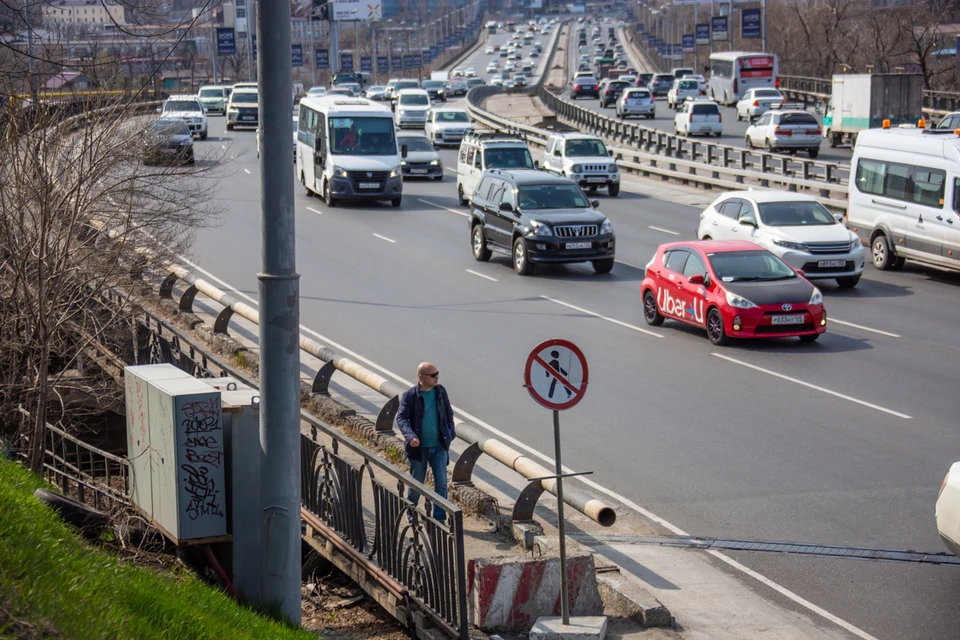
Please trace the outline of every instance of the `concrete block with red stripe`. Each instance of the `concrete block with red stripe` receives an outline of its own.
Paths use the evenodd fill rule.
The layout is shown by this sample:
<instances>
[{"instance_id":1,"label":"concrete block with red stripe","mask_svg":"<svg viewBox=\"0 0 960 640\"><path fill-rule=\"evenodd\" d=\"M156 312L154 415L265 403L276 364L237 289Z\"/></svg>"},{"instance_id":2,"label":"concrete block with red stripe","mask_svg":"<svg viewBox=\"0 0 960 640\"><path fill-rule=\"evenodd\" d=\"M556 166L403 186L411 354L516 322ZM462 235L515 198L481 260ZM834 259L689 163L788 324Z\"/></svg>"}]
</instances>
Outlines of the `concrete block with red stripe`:
<instances>
[{"instance_id":1,"label":"concrete block with red stripe","mask_svg":"<svg viewBox=\"0 0 960 640\"><path fill-rule=\"evenodd\" d=\"M470 622L484 631L529 630L540 616L560 616L560 557L552 556L535 559L519 559L515 557L476 558L469 561L467 581ZM594 616L602 614L603 606L598 590L592 554L568 556L566 568L567 572L570 613L575 616Z\"/></svg>"}]
</instances>

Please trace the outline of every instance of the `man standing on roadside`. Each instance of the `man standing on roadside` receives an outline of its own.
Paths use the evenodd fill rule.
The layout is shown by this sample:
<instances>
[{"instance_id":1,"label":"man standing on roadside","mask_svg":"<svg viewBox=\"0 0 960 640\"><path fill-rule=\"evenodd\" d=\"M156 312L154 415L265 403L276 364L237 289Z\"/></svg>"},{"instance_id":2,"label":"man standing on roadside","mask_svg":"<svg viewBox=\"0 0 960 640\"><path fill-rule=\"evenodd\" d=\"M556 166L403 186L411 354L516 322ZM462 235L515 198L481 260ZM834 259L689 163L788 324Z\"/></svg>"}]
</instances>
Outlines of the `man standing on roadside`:
<instances>
[{"instance_id":1,"label":"man standing on roadside","mask_svg":"<svg viewBox=\"0 0 960 640\"><path fill-rule=\"evenodd\" d=\"M447 499L447 466L449 458L449 448L455 436L453 411L445 388L438 383L439 372L433 364L425 362L419 365L417 371L418 383L404 393L401 397L396 421L405 441L405 453L408 459L411 475L419 482L424 483L428 464L433 473L436 493ZM446 511L435 504L433 518L442 523L446 521ZM416 507L421 495L411 488L408 493L408 499Z\"/></svg>"}]
</instances>

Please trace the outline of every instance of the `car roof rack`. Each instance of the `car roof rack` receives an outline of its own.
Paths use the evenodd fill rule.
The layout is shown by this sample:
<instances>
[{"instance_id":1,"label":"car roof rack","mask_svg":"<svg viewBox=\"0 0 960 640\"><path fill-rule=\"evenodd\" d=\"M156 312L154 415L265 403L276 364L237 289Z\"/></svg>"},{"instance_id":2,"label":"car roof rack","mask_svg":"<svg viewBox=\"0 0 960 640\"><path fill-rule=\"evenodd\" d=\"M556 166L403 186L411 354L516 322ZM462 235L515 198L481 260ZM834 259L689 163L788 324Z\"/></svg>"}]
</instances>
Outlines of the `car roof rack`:
<instances>
[{"instance_id":1,"label":"car roof rack","mask_svg":"<svg viewBox=\"0 0 960 640\"><path fill-rule=\"evenodd\" d=\"M495 141L500 142L526 142L525 138L519 135L500 132L470 132L464 135L463 139L475 142Z\"/></svg>"}]
</instances>

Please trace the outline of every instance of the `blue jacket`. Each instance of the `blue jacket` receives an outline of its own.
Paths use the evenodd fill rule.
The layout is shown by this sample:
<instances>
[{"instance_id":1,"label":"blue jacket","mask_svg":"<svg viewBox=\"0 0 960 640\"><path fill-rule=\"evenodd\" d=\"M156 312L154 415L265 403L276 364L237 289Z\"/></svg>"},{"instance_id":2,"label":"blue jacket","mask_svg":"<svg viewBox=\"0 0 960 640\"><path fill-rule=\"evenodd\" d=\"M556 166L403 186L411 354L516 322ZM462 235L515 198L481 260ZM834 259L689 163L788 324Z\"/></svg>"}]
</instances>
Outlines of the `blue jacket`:
<instances>
[{"instance_id":1,"label":"blue jacket","mask_svg":"<svg viewBox=\"0 0 960 640\"><path fill-rule=\"evenodd\" d=\"M408 458L420 459L419 451L420 447L410 447L409 442L415 437L420 439L424 409L424 401L420 395L419 385L415 385L401 395L396 421L405 441L405 452ZM436 395L439 433L441 445L448 450L456 436L455 432L453 411L446 391L442 385L437 385L436 390Z\"/></svg>"}]
</instances>

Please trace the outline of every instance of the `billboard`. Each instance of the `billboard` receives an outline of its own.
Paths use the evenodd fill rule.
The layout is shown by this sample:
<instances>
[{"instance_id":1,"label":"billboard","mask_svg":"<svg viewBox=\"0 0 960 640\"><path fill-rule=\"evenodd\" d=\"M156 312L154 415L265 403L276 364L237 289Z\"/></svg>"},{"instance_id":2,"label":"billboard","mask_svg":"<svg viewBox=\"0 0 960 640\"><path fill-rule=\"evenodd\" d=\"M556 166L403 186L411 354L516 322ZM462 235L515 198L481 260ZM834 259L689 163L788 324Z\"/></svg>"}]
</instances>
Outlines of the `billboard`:
<instances>
[{"instance_id":1,"label":"billboard","mask_svg":"<svg viewBox=\"0 0 960 640\"><path fill-rule=\"evenodd\" d=\"M728 16L716 16L711 18L711 33L713 42L722 41L726 41L729 39L728 26Z\"/></svg>"},{"instance_id":2,"label":"billboard","mask_svg":"<svg viewBox=\"0 0 960 640\"><path fill-rule=\"evenodd\" d=\"M360 58L360 69L362 73L372 73L372 58L370 57L364 56Z\"/></svg>"},{"instance_id":3,"label":"billboard","mask_svg":"<svg viewBox=\"0 0 960 640\"><path fill-rule=\"evenodd\" d=\"M751 38L757 39L762 37L761 28L761 9L741 9L741 37L745 39Z\"/></svg>"},{"instance_id":4,"label":"billboard","mask_svg":"<svg viewBox=\"0 0 960 640\"><path fill-rule=\"evenodd\" d=\"M329 60L329 49L315 49L315 64L317 69L327 69L330 67Z\"/></svg>"},{"instance_id":5,"label":"billboard","mask_svg":"<svg viewBox=\"0 0 960 640\"><path fill-rule=\"evenodd\" d=\"M413 68L413 55L403 55L403 69L409 69Z\"/></svg>"},{"instance_id":6,"label":"billboard","mask_svg":"<svg viewBox=\"0 0 960 640\"><path fill-rule=\"evenodd\" d=\"M332 19L337 20L357 21L358 20L382 20L382 5L381 0L334 0Z\"/></svg>"},{"instance_id":7,"label":"billboard","mask_svg":"<svg viewBox=\"0 0 960 640\"><path fill-rule=\"evenodd\" d=\"M644 33L644 27L643 23L637 23L636 26L636 32L639 33Z\"/></svg>"},{"instance_id":8,"label":"billboard","mask_svg":"<svg viewBox=\"0 0 960 640\"><path fill-rule=\"evenodd\" d=\"M703 24L697 24L695 30L695 39L697 45L710 45L710 23L705 23Z\"/></svg>"},{"instance_id":9,"label":"billboard","mask_svg":"<svg viewBox=\"0 0 960 640\"><path fill-rule=\"evenodd\" d=\"M291 53L292 67L303 67L303 49L301 44L293 44Z\"/></svg>"},{"instance_id":10,"label":"billboard","mask_svg":"<svg viewBox=\"0 0 960 640\"><path fill-rule=\"evenodd\" d=\"M218 55L232 55L236 53L235 36L234 28L216 28L217 46L217 51Z\"/></svg>"},{"instance_id":11,"label":"billboard","mask_svg":"<svg viewBox=\"0 0 960 640\"><path fill-rule=\"evenodd\" d=\"M340 58L340 71L345 72L352 72L354 69L354 61L352 53L341 53Z\"/></svg>"},{"instance_id":12,"label":"billboard","mask_svg":"<svg viewBox=\"0 0 960 640\"><path fill-rule=\"evenodd\" d=\"M693 53L695 49L694 38L694 34L686 34L682 36L682 53Z\"/></svg>"},{"instance_id":13,"label":"billboard","mask_svg":"<svg viewBox=\"0 0 960 640\"><path fill-rule=\"evenodd\" d=\"M392 58L392 71L402 71L403 67L402 63L403 61L399 55Z\"/></svg>"},{"instance_id":14,"label":"billboard","mask_svg":"<svg viewBox=\"0 0 960 640\"><path fill-rule=\"evenodd\" d=\"M387 73L389 70L389 62L387 56L377 56L377 69L378 73Z\"/></svg>"}]
</instances>

